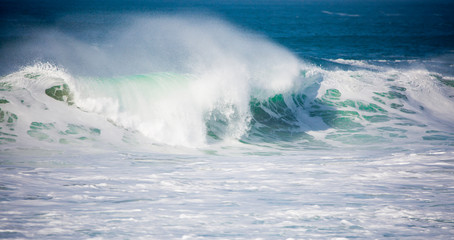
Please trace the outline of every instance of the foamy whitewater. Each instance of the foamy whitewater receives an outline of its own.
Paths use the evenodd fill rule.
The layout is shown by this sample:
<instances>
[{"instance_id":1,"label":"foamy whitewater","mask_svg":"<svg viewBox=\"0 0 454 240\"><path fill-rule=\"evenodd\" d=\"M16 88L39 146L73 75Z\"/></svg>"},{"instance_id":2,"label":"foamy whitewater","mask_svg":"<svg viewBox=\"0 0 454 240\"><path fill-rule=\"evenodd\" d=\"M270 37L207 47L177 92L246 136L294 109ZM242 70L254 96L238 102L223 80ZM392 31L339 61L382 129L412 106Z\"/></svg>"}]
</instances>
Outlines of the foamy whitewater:
<instances>
[{"instance_id":1,"label":"foamy whitewater","mask_svg":"<svg viewBox=\"0 0 454 240\"><path fill-rule=\"evenodd\" d=\"M5 45L2 58L9 56L19 63L0 78L0 238L23 239L380 239L448 239L454 237L454 84L453 63L439 58L385 59L304 58L263 35L211 16L197 16L186 14L155 14L135 16L121 16L121 24L104 32L103 38L94 42L54 28L41 28L19 43ZM326 17L359 18L361 14L323 10L318 12Z\"/></svg>"}]
</instances>

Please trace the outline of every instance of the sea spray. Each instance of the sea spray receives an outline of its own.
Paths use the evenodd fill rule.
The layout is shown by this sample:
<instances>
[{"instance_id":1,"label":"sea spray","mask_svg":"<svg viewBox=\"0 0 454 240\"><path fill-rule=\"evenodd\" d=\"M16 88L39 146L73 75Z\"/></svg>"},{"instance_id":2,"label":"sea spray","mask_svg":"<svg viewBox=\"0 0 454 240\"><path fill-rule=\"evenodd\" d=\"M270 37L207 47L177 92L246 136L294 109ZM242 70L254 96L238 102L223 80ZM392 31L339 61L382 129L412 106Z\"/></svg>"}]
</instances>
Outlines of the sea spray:
<instances>
[{"instance_id":1,"label":"sea spray","mask_svg":"<svg viewBox=\"0 0 454 240\"><path fill-rule=\"evenodd\" d=\"M308 148L375 146L392 142L404 148L409 144L452 144L453 134L450 123L454 116L447 109L453 106L451 78L440 73L428 71L417 64L403 67L364 61L346 60L326 60L328 67L319 67L297 58L286 50L263 37L240 30L218 19L183 16L160 16L131 18L126 28L124 24L108 33L109 37L96 45L55 32L51 36L60 36L48 41L30 41L25 49L39 48L52 45L43 55L35 55L37 59L60 62L58 65L38 62L2 78L2 84L5 88L5 96L2 100L2 112L5 117L3 134L8 134L4 142L20 145L37 142L72 144L77 143L114 146L125 145L149 146L154 145L181 146L193 148L206 148L213 144L228 145L238 141L253 146L264 142L274 144L271 149L284 146L289 149ZM82 51L72 51L75 46Z\"/></svg>"},{"instance_id":2,"label":"sea spray","mask_svg":"<svg viewBox=\"0 0 454 240\"><path fill-rule=\"evenodd\" d=\"M115 125L131 131L137 131L156 142L167 145L190 146L203 146L207 141L207 131L211 139L238 139L248 132L251 117L249 102L252 93L257 98L264 99L277 93L289 90L295 83L299 76L300 61L293 54L260 36L245 32L217 19L185 16L159 16L153 17L134 18L127 27L122 26L110 33L109 39L94 46L88 43L54 31L44 31L36 38L40 41L30 41L24 49L40 49L31 53L36 58L59 63L69 75L61 77L61 88L57 86L46 91L71 91L70 102L83 111L96 113Z\"/></svg>"}]
</instances>

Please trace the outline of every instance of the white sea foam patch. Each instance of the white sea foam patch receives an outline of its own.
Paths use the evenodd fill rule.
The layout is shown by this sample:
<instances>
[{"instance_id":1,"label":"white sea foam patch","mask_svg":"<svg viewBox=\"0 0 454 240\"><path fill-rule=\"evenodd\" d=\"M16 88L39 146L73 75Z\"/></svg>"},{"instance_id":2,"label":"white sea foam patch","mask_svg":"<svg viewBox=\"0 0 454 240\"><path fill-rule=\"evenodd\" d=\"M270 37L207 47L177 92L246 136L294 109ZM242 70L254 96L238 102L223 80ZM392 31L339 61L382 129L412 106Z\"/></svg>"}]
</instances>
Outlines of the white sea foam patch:
<instances>
[{"instance_id":1,"label":"white sea foam patch","mask_svg":"<svg viewBox=\"0 0 454 240\"><path fill-rule=\"evenodd\" d=\"M25 158L9 153L0 155L2 165L8 159L13 162L0 168L2 204L12 210L0 212L0 236L8 238L60 239L69 237L80 239L95 237L106 239L130 238L139 239L178 239L184 237L202 239L222 238L231 239L297 239L356 238L379 239L388 236L399 238L422 238L449 239L454 232L453 225L452 197L453 151L433 153L404 153L392 154L386 151L366 152L341 151L306 152L294 156L242 157L182 155L128 152L124 154L68 154L42 157L32 156Z\"/></svg>"}]
</instances>

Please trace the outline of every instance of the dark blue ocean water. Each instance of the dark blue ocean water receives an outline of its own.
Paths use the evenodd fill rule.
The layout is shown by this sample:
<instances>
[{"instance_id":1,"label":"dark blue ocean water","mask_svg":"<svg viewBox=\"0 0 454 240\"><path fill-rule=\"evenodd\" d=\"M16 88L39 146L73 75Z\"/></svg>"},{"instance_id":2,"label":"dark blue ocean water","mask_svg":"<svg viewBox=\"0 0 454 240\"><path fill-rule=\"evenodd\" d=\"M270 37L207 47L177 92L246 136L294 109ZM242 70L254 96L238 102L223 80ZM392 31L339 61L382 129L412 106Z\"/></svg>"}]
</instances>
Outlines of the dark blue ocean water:
<instances>
[{"instance_id":1,"label":"dark blue ocean water","mask_svg":"<svg viewBox=\"0 0 454 240\"><path fill-rule=\"evenodd\" d=\"M195 15L211 15L225 20L239 27L265 36L288 48L302 58L311 59L341 59L393 60L431 58L452 54L454 50L454 1L439 1L403 0L395 1L385 0L379 1L369 0L363 1L355 0L343 1L337 0L305 1L186 1L53 1L2 1L0 16L0 42L3 49L29 37L39 28L53 28L95 43L104 36L105 31L116 25L121 25L120 15L129 15L167 13L177 14L188 13ZM26 60L5 53L1 55L3 73L11 67Z\"/></svg>"}]
</instances>

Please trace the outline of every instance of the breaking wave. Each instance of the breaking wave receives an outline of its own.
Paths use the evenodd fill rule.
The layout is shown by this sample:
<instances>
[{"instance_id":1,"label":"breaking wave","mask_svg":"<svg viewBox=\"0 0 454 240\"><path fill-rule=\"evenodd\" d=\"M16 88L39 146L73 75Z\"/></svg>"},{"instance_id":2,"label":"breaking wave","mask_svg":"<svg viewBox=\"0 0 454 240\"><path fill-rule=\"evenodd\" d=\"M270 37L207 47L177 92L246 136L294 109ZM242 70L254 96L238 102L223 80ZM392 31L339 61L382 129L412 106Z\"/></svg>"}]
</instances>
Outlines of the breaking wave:
<instances>
[{"instance_id":1,"label":"breaking wave","mask_svg":"<svg viewBox=\"0 0 454 240\"><path fill-rule=\"evenodd\" d=\"M135 18L128 26L112 31L103 43L95 45L52 31L42 31L37 37L38 41L31 41L21 46L22 55L27 53L36 62L0 78L0 148L32 146L139 146L146 147L158 145L203 148L215 145L244 144L250 146L267 146L292 149L373 146L400 147L410 149L422 145L454 145L454 113L449 110L454 108L454 79L444 74L428 70L421 66L413 67L353 60L325 60L325 65L316 65L297 57L282 47L264 38L236 28L220 20L170 16Z\"/></svg>"}]
</instances>

